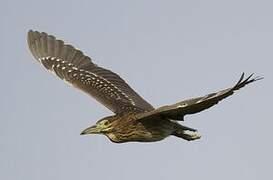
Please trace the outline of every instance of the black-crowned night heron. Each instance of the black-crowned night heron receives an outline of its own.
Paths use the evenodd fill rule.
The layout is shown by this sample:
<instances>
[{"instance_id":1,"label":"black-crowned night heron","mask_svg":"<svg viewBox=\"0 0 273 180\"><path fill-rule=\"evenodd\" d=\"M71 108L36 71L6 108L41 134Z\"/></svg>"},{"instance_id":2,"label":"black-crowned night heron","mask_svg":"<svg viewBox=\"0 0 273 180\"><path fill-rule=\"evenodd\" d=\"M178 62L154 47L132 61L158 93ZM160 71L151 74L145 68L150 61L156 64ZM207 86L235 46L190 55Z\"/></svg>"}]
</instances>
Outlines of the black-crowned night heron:
<instances>
[{"instance_id":1,"label":"black-crowned night heron","mask_svg":"<svg viewBox=\"0 0 273 180\"><path fill-rule=\"evenodd\" d=\"M81 134L104 134L112 141L118 143L133 141L146 142L158 141L172 135L188 140L193 140L201 138L196 130L179 124L178 121L183 121L184 115L197 113L206 109L216 104L221 100L231 95L237 90L248 84L261 79L260 77L252 78L252 74L244 80L244 73L236 85L230 88L214 93L209 94L205 96L190 99L171 105L164 106L156 109L135 92L120 76L111 71L98 66L92 62L91 58L85 55L79 50L70 45L64 44L63 40L57 40L54 36L30 30L28 33L28 42L29 48L33 56L48 70L75 87L87 93L92 96L113 112L116 115L106 117L100 120L94 125L84 130Z\"/></svg>"}]
</instances>

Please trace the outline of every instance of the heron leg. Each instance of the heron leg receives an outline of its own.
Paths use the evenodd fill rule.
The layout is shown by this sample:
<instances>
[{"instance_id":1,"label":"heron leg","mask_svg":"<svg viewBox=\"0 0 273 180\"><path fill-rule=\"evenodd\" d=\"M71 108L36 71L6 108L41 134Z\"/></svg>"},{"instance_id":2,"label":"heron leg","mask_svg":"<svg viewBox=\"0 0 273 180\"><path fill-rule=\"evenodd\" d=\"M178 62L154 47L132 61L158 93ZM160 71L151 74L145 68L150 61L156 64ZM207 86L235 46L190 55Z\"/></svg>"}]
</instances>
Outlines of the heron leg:
<instances>
[{"instance_id":1,"label":"heron leg","mask_svg":"<svg viewBox=\"0 0 273 180\"><path fill-rule=\"evenodd\" d=\"M180 138L184 139L188 141L197 140L195 139L200 139L201 137L200 133L199 135L198 132L188 131L186 131L178 132L177 131L172 134L173 135Z\"/></svg>"},{"instance_id":2,"label":"heron leg","mask_svg":"<svg viewBox=\"0 0 273 180\"><path fill-rule=\"evenodd\" d=\"M184 126L181 126L183 125L177 123L175 127L176 130L171 134L173 135L180 138L184 139L188 141L197 140L195 139L200 139L201 137L201 136L197 131L197 130Z\"/></svg>"}]
</instances>

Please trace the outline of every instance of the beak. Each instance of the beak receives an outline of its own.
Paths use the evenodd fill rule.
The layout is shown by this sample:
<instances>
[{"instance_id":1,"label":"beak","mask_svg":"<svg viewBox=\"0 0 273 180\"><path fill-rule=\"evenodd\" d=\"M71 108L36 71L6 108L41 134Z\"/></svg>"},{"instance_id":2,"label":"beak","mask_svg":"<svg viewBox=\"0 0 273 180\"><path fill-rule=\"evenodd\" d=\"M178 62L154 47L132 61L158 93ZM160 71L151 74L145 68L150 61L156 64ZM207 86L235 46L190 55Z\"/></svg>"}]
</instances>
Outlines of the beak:
<instances>
[{"instance_id":1,"label":"beak","mask_svg":"<svg viewBox=\"0 0 273 180\"><path fill-rule=\"evenodd\" d=\"M81 135L92 134L96 134L100 133L100 127L99 129L97 125L93 125L95 126L92 126L86 129L81 132Z\"/></svg>"}]
</instances>

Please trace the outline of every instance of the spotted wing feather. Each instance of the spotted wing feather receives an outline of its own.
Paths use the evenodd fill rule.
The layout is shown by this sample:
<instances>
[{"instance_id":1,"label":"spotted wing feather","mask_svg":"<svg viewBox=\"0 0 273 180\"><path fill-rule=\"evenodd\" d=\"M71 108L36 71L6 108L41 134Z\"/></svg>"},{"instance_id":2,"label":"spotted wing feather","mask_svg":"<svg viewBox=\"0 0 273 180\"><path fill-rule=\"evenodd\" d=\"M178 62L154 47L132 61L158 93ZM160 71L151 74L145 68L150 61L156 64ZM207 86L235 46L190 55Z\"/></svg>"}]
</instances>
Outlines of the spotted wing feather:
<instances>
[{"instance_id":1,"label":"spotted wing feather","mask_svg":"<svg viewBox=\"0 0 273 180\"><path fill-rule=\"evenodd\" d=\"M85 55L79 50L70 45L66 44L61 40L56 39L54 36L39 32L30 30L28 33L28 42L29 48L33 56L48 70L52 72L65 81L82 90L92 96L116 114L121 114L134 111L141 112L153 110L153 107L140 96L118 75L108 70L98 66L92 62L91 58Z\"/></svg>"},{"instance_id":2,"label":"spotted wing feather","mask_svg":"<svg viewBox=\"0 0 273 180\"><path fill-rule=\"evenodd\" d=\"M253 78L251 80L252 74L244 80L244 72L240 78L240 79L236 85L231 88L226 89L218 92L209 94L205 96L189 99L172 105L166 106L164 106L149 112L138 114L138 118L143 120L146 119L155 119L159 117L163 117L172 119L177 120L183 120L184 116L188 114L194 114L209 108L213 106L223 99L233 94L235 92L234 91L238 90L248 84L261 79L263 79L259 77Z\"/></svg>"}]
</instances>

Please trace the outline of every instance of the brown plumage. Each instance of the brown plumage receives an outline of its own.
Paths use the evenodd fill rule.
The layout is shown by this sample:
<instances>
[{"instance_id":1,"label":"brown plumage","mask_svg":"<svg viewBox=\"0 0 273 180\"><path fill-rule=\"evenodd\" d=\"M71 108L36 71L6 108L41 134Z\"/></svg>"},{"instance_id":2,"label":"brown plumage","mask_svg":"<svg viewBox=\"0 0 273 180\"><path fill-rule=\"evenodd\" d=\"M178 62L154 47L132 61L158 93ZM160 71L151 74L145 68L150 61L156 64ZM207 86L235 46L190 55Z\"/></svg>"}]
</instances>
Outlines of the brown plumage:
<instances>
[{"instance_id":1,"label":"brown plumage","mask_svg":"<svg viewBox=\"0 0 273 180\"><path fill-rule=\"evenodd\" d=\"M175 104L161 107L156 109L135 92L119 75L96 65L92 61L89 57L84 55L81 51L76 49L72 45L67 45L62 41L57 39L53 36L48 34L30 30L28 33L28 42L29 48L33 56L48 70L52 72L60 78L77 88L91 95L109 109L115 113L115 115L106 117L100 120L94 125L84 130L81 134L104 134L112 141L117 143L133 141L146 142L159 141L171 135L182 138L186 140L193 140L201 138L196 130L182 125L177 122L183 119L185 115L190 114L197 113L206 109L216 104L221 100L231 95L236 91L248 84L261 79L260 77L252 78L252 74L244 80L244 72L236 85L227 89L201 97L189 99Z\"/></svg>"}]
</instances>

